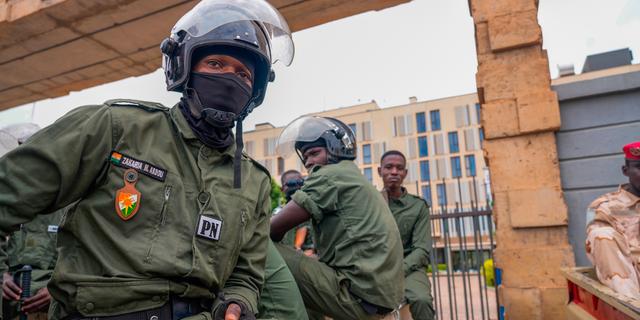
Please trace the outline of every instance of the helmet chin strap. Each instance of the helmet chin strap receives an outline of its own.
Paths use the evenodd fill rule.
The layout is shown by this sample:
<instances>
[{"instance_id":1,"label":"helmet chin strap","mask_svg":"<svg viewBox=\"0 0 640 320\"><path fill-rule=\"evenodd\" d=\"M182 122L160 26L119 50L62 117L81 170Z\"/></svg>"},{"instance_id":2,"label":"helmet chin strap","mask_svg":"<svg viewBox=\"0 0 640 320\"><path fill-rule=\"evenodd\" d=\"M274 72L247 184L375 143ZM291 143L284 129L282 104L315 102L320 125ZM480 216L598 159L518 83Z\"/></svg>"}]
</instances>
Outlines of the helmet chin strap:
<instances>
[{"instance_id":1,"label":"helmet chin strap","mask_svg":"<svg viewBox=\"0 0 640 320\"><path fill-rule=\"evenodd\" d=\"M234 157L234 189L241 189L241 158L244 145L243 140L243 121L250 111L256 107L255 102L251 99L241 113L237 116L236 125L236 149Z\"/></svg>"}]
</instances>

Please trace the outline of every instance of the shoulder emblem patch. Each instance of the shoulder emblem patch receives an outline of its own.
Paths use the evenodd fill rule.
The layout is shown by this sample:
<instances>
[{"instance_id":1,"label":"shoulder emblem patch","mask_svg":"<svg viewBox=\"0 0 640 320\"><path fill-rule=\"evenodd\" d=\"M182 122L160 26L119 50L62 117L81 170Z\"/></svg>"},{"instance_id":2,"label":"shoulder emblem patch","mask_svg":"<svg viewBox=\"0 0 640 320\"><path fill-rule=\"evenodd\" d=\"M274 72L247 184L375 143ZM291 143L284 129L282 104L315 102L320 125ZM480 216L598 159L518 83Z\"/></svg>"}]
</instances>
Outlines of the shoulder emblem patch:
<instances>
[{"instance_id":1,"label":"shoulder emblem patch","mask_svg":"<svg viewBox=\"0 0 640 320\"><path fill-rule=\"evenodd\" d=\"M140 206L141 198L141 193L134 187L138 179L138 173L133 169L127 169L124 174L124 180L125 186L117 191L115 197L115 208L118 215L121 219L126 221L132 218L137 213Z\"/></svg>"}]
</instances>

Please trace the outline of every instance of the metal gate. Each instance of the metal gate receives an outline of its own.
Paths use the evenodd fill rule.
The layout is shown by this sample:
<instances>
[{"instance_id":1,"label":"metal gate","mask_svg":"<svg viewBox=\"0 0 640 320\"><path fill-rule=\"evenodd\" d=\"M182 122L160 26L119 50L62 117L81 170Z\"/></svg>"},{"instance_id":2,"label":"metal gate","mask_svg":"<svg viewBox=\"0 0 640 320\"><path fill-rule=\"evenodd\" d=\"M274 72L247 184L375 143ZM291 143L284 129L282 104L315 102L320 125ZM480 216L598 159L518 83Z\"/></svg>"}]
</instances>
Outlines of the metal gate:
<instances>
[{"instance_id":1,"label":"metal gate","mask_svg":"<svg viewBox=\"0 0 640 320\"><path fill-rule=\"evenodd\" d=\"M471 200L465 204L457 202L449 203L448 199L457 197L448 197L443 187L444 195L439 195L437 204L431 208L431 222L433 242L430 254L431 260L428 270L432 285L432 295L437 319L445 320L472 319L498 319L499 303L495 280L495 273L493 265L494 234L495 230L492 219L492 213L490 205L479 207L477 184L474 176ZM460 178L455 181L458 195L457 199L462 199L462 192ZM485 199L481 202L489 204L489 199Z\"/></svg>"}]
</instances>

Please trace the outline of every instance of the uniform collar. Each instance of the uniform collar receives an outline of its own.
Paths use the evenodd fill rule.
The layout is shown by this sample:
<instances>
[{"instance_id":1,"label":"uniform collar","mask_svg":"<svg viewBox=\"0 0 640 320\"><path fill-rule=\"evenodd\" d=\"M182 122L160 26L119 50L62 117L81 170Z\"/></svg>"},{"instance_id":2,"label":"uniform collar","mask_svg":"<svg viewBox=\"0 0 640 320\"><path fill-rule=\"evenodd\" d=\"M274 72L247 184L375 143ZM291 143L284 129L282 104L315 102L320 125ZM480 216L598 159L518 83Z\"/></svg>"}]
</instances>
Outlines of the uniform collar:
<instances>
[{"instance_id":1,"label":"uniform collar","mask_svg":"<svg viewBox=\"0 0 640 320\"><path fill-rule=\"evenodd\" d=\"M391 200L396 201L403 205L407 204L405 202L407 194L408 194L406 188L402 187L401 188L401 196L398 198L391 198L387 189L385 188L381 191L383 195L383 196L387 201L388 202L393 201Z\"/></svg>"},{"instance_id":2,"label":"uniform collar","mask_svg":"<svg viewBox=\"0 0 640 320\"><path fill-rule=\"evenodd\" d=\"M203 145L202 143L195 135L181 111L180 112L179 104L177 104L172 107L170 111L171 117L178 130L184 139L188 141L191 140L195 140L199 146ZM222 152L205 146L205 148L209 148L215 153L219 153L226 157L233 159L235 154L236 146L235 142L227 148Z\"/></svg>"},{"instance_id":3,"label":"uniform collar","mask_svg":"<svg viewBox=\"0 0 640 320\"><path fill-rule=\"evenodd\" d=\"M639 202L640 202L640 197L638 197L632 193L626 190L630 187L629 184L621 184L619 188L619 192L624 195L624 199L623 200L624 202L626 207L629 207L633 206Z\"/></svg>"}]
</instances>

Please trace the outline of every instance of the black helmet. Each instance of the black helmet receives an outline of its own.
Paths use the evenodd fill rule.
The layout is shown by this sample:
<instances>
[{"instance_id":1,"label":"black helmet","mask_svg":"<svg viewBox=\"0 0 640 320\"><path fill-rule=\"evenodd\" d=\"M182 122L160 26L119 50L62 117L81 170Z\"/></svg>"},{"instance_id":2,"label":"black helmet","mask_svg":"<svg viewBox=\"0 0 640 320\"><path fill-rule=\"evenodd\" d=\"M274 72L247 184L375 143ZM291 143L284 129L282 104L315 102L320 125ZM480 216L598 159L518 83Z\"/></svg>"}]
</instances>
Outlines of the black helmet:
<instances>
[{"instance_id":1,"label":"black helmet","mask_svg":"<svg viewBox=\"0 0 640 320\"><path fill-rule=\"evenodd\" d=\"M287 23L277 10L264 0L203 0L181 18L172 29L170 37L165 39L160 46L163 54L163 67L168 90L182 92L189 81L189 76L193 63L192 58L195 51L201 48L226 47L242 51L253 58L255 66L252 97L239 115L241 119L262 103L264 98L268 82L273 80L275 76L271 68L271 64L279 60L289 66L293 58L294 50L290 32Z\"/></svg>"},{"instance_id":2,"label":"black helmet","mask_svg":"<svg viewBox=\"0 0 640 320\"><path fill-rule=\"evenodd\" d=\"M279 138L278 143L277 152L284 157L291 155L295 151L302 160L302 155L308 148L316 146L322 146L326 148L330 158L330 162L336 162L340 160L355 160L357 153L357 146L355 136L351 129L341 121L333 118L312 116L303 116L293 121L284 129Z\"/></svg>"}]
</instances>

